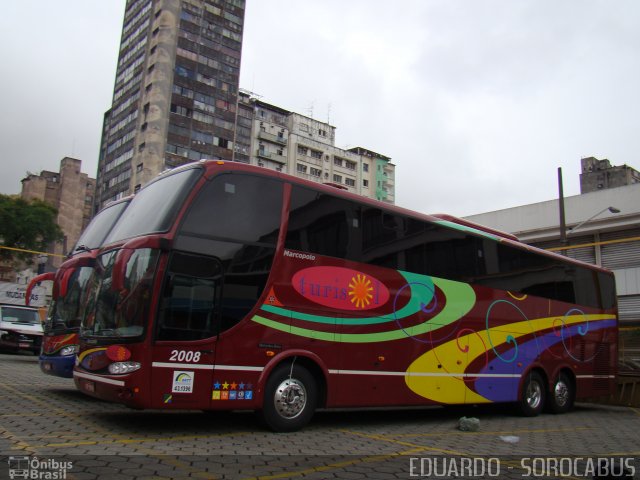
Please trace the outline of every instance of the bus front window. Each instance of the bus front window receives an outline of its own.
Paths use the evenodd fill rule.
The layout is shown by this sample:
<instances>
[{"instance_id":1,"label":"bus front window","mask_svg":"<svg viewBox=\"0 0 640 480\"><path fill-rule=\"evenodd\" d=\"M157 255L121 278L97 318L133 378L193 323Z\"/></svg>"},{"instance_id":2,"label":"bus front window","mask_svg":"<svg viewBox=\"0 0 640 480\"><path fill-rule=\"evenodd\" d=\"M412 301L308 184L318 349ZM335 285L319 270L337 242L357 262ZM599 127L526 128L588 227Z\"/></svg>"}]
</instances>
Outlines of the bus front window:
<instances>
[{"instance_id":1,"label":"bus front window","mask_svg":"<svg viewBox=\"0 0 640 480\"><path fill-rule=\"evenodd\" d=\"M44 330L45 334L57 334L75 330L79 327L82 316L80 297L85 289L94 269L90 267L80 267L74 271L69 280L67 290L65 295L54 299L50 307L49 312L44 324Z\"/></svg>"},{"instance_id":2,"label":"bus front window","mask_svg":"<svg viewBox=\"0 0 640 480\"><path fill-rule=\"evenodd\" d=\"M113 289L112 277L118 251L107 252L100 257L93 281L88 289L86 313L82 332L83 336L121 338L138 338L144 334L152 295L151 292L159 251L154 249L143 248L134 251L127 261L122 282L122 288Z\"/></svg>"}]
</instances>

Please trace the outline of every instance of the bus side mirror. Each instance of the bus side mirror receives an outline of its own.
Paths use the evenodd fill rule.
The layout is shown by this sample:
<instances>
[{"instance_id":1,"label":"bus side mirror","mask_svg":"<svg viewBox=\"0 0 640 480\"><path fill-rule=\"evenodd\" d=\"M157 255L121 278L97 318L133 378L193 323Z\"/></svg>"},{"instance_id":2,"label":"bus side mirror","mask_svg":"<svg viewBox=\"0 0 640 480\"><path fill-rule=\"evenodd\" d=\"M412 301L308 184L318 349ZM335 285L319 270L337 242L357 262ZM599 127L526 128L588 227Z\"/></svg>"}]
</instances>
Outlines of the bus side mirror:
<instances>
[{"instance_id":1,"label":"bus side mirror","mask_svg":"<svg viewBox=\"0 0 640 480\"><path fill-rule=\"evenodd\" d=\"M31 280L28 285L25 296L25 303L28 307L30 304L31 294L33 290L37 284L43 281L54 281L55 276L55 272L49 272L38 275Z\"/></svg>"},{"instance_id":2,"label":"bus side mirror","mask_svg":"<svg viewBox=\"0 0 640 480\"><path fill-rule=\"evenodd\" d=\"M70 279L75 270L82 267L95 267L95 259L88 257L80 257L78 258L70 259L63 263L56 274L56 279L54 283L54 287L53 298L64 298L68 292L69 282Z\"/></svg>"},{"instance_id":3,"label":"bus side mirror","mask_svg":"<svg viewBox=\"0 0 640 480\"><path fill-rule=\"evenodd\" d=\"M125 287L124 283L127 265L135 250L133 249L124 248L119 250L116 257L112 271L111 282L111 290L118 292L122 291Z\"/></svg>"}]
</instances>

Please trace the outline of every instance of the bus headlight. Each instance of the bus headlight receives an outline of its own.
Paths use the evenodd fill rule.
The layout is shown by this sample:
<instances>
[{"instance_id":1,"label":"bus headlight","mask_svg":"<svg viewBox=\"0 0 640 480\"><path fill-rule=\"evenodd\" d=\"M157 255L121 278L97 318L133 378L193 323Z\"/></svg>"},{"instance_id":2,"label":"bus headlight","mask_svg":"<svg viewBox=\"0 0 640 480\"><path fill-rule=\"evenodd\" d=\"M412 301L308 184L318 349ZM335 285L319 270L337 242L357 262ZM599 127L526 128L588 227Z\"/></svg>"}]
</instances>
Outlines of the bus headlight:
<instances>
[{"instance_id":1,"label":"bus headlight","mask_svg":"<svg viewBox=\"0 0 640 480\"><path fill-rule=\"evenodd\" d=\"M70 345L63 347L60 351L60 355L63 356L69 356L78 353L79 347L78 345Z\"/></svg>"},{"instance_id":2,"label":"bus headlight","mask_svg":"<svg viewBox=\"0 0 640 480\"><path fill-rule=\"evenodd\" d=\"M110 373L116 375L129 373L137 370L141 368L140 362L124 361L126 362L116 362L109 365L108 369Z\"/></svg>"}]
</instances>

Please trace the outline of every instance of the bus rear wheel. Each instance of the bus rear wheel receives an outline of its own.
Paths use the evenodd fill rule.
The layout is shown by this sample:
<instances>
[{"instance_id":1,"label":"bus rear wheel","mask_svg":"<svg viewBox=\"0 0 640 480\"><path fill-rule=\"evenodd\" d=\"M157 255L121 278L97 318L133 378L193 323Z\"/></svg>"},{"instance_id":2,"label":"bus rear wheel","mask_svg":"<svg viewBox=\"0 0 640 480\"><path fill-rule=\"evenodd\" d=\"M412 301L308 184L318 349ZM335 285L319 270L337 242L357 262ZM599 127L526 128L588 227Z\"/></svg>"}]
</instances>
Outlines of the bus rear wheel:
<instances>
[{"instance_id":1,"label":"bus rear wheel","mask_svg":"<svg viewBox=\"0 0 640 480\"><path fill-rule=\"evenodd\" d=\"M531 417L539 415L542 411L545 403L546 391L544 380L538 372L532 371L524 379L518 405L520 411L524 416Z\"/></svg>"},{"instance_id":2,"label":"bus rear wheel","mask_svg":"<svg viewBox=\"0 0 640 480\"><path fill-rule=\"evenodd\" d=\"M554 413L565 413L572 408L575 398L575 390L574 385L569 376L565 373L561 372L556 379L550 392L548 410Z\"/></svg>"},{"instance_id":3,"label":"bus rear wheel","mask_svg":"<svg viewBox=\"0 0 640 480\"><path fill-rule=\"evenodd\" d=\"M261 412L262 421L274 432L288 432L298 430L307 424L313 416L317 402L317 384L310 372L305 367L289 364L283 364L275 369L269 378L265 387L263 408Z\"/></svg>"}]
</instances>

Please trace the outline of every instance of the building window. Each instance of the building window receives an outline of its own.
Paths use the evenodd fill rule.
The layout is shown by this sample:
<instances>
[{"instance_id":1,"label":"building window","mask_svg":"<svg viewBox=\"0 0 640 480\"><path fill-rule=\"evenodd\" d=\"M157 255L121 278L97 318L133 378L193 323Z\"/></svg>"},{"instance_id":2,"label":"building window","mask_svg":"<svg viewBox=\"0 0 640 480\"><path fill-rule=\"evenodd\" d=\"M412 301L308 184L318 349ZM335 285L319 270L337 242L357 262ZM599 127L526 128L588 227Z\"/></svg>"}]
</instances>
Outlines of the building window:
<instances>
[{"instance_id":1,"label":"building window","mask_svg":"<svg viewBox=\"0 0 640 480\"><path fill-rule=\"evenodd\" d=\"M351 187L355 187L355 179L349 178L345 178L345 183L346 185Z\"/></svg>"},{"instance_id":2,"label":"building window","mask_svg":"<svg viewBox=\"0 0 640 480\"><path fill-rule=\"evenodd\" d=\"M363 163L362 168L363 166L363 172L368 172L369 170L369 165L367 163Z\"/></svg>"},{"instance_id":3,"label":"building window","mask_svg":"<svg viewBox=\"0 0 640 480\"><path fill-rule=\"evenodd\" d=\"M308 148L307 147L299 146L297 148L298 155L305 156L307 156L308 152Z\"/></svg>"},{"instance_id":4,"label":"building window","mask_svg":"<svg viewBox=\"0 0 640 480\"><path fill-rule=\"evenodd\" d=\"M303 164L297 163L297 172L300 173L306 174L307 170L307 166Z\"/></svg>"},{"instance_id":5,"label":"building window","mask_svg":"<svg viewBox=\"0 0 640 480\"><path fill-rule=\"evenodd\" d=\"M333 181L337 183L342 183L342 176L340 175L334 174L333 177Z\"/></svg>"},{"instance_id":6,"label":"building window","mask_svg":"<svg viewBox=\"0 0 640 480\"><path fill-rule=\"evenodd\" d=\"M143 163L141 163L136 166L136 172L141 172L143 169Z\"/></svg>"},{"instance_id":7,"label":"building window","mask_svg":"<svg viewBox=\"0 0 640 480\"><path fill-rule=\"evenodd\" d=\"M369 181L367 180L363 180L363 187L368 188L369 186Z\"/></svg>"},{"instance_id":8,"label":"building window","mask_svg":"<svg viewBox=\"0 0 640 480\"><path fill-rule=\"evenodd\" d=\"M334 165L342 167L343 163L342 159L338 157L334 157Z\"/></svg>"},{"instance_id":9,"label":"building window","mask_svg":"<svg viewBox=\"0 0 640 480\"><path fill-rule=\"evenodd\" d=\"M320 169L315 168L311 167L310 170L310 175L317 177L321 177L321 173L322 173Z\"/></svg>"}]
</instances>

